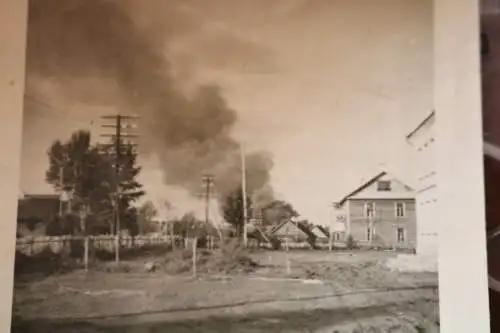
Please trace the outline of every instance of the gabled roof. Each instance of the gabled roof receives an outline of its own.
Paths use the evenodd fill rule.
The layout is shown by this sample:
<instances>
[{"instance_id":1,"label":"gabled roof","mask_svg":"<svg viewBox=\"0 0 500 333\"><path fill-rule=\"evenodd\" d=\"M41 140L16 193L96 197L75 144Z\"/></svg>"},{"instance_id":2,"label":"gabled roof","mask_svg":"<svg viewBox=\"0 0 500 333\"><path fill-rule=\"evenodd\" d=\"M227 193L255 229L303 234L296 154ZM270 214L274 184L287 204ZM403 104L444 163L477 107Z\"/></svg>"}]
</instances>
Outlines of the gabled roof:
<instances>
[{"instance_id":1,"label":"gabled roof","mask_svg":"<svg viewBox=\"0 0 500 333\"><path fill-rule=\"evenodd\" d=\"M435 117L435 111L433 110L428 116L411 131L406 137L407 141L409 139L431 120Z\"/></svg>"},{"instance_id":2,"label":"gabled roof","mask_svg":"<svg viewBox=\"0 0 500 333\"><path fill-rule=\"evenodd\" d=\"M310 237L315 237L314 233L312 233L312 231L305 226L299 223L289 219L282 222L276 226L271 230L270 235L272 235L274 234L284 226L289 223L291 223L295 225L301 231L305 234Z\"/></svg>"},{"instance_id":3,"label":"gabled roof","mask_svg":"<svg viewBox=\"0 0 500 333\"><path fill-rule=\"evenodd\" d=\"M382 171L367 181L343 197L337 202L336 201L335 205L342 206L348 198L358 193L375 182L382 177L388 173L384 171Z\"/></svg>"},{"instance_id":4,"label":"gabled roof","mask_svg":"<svg viewBox=\"0 0 500 333\"><path fill-rule=\"evenodd\" d=\"M381 171L373 177L368 180L358 187L343 197L338 201L334 203L334 206L338 208L342 206L349 198L355 195L374 183L383 176L388 175L388 172L384 171ZM410 188L409 186L405 184L405 186Z\"/></svg>"}]
</instances>

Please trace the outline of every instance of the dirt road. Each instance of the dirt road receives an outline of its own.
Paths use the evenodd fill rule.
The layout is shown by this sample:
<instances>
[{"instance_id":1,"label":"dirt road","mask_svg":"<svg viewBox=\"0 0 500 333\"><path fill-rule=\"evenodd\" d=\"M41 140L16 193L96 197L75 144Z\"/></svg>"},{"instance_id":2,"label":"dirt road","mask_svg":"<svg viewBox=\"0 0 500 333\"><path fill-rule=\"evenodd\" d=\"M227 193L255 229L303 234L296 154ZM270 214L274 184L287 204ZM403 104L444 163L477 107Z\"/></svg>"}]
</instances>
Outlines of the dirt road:
<instances>
[{"instance_id":1,"label":"dirt road","mask_svg":"<svg viewBox=\"0 0 500 333\"><path fill-rule=\"evenodd\" d=\"M15 305L22 315L24 325L17 332L90 332L134 332L139 333L162 332L336 332L435 332L438 313L437 274L404 274L388 270L379 263L380 259L367 254L362 256L336 256L332 259L316 255L313 263L309 254L293 254L290 272L285 275L283 254L274 253L258 260L267 265L251 273L227 276L201 275L195 279L186 275L169 276L164 273L113 272L93 271L86 273L80 271L15 285Z\"/></svg>"},{"instance_id":2,"label":"dirt road","mask_svg":"<svg viewBox=\"0 0 500 333\"><path fill-rule=\"evenodd\" d=\"M396 332L409 332L437 318L437 291L435 286L413 287L396 287L392 290L340 290L326 283L273 279L245 278L196 280L186 279L138 279L137 275L133 281L142 281L143 287L131 286L130 277L119 277L115 275L116 287L112 289L102 290L90 279L69 283L69 278L42 282L25 291L24 298L18 295L17 302L23 309L23 315L26 322L21 332L149 332L277 332L313 332L330 327L343 325L349 327L363 325L380 329L388 325ZM125 284L129 285L128 289L118 289ZM102 276L97 279L102 281Z\"/></svg>"}]
</instances>

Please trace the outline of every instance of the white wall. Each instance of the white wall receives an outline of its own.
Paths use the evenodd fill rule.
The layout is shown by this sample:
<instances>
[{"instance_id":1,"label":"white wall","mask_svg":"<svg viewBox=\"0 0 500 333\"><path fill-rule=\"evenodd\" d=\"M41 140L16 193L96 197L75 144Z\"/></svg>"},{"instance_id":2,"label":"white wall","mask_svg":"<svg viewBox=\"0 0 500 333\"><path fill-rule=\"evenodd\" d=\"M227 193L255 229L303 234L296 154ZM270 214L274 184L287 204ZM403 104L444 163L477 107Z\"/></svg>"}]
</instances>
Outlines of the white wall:
<instances>
[{"instance_id":1,"label":"white wall","mask_svg":"<svg viewBox=\"0 0 500 333\"><path fill-rule=\"evenodd\" d=\"M418 161L415 170L417 174L416 196L417 232L417 254L436 256L437 260L438 248L438 223L437 198L437 181L435 155L434 116L409 139L410 143L417 151Z\"/></svg>"}]
</instances>

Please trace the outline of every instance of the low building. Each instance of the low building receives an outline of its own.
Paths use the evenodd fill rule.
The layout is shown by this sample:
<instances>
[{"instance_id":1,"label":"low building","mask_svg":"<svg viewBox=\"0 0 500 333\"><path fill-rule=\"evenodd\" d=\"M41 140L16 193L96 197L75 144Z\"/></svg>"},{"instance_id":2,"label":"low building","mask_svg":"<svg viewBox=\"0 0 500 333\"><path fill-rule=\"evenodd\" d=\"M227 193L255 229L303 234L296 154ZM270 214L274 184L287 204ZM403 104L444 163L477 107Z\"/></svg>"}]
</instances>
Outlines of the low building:
<instances>
[{"instance_id":1,"label":"low building","mask_svg":"<svg viewBox=\"0 0 500 333\"><path fill-rule=\"evenodd\" d=\"M346 235L351 236L357 244L387 248L400 248L413 249L416 245L416 228L415 195L414 190L410 187L386 172L382 171L369 180L346 195L334 204L336 209L342 211L345 217Z\"/></svg>"},{"instance_id":2,"label":"low building","mask_svg":"<svg viewBox=\"0 0 500 333\"><path fill-rule=\"evenodd\" d=\"M302 224L298 222L291 219L287 219L273 228L268 235L271 237L276 237L280 241L285 244L290 243L301 243L308 244L313 247L315 242L316 238L309 228Z\"/></svg>"},{"instance_id":3,"label":"low building","mask_svg":"<svg viewBox=\"0 0 500 333\"><path fill-rule=\"evenodd\" d=\"M21 197L18 201L17 232L19 237L34 236L42 236L46 234L46 226L59 214L60 204L59 196L55 194L35 194L31 195L27 194Z\"/></svg>"},{"instance_id":4,"label":"low building","mask_svg":"<svg viewBox=\"0 0 500 333\"><path fill-rule=\"evenodd\" d=\"M437 197L437 177L435 159L435 135L434 130L435 116L435 112L431 112L427 117L422 120L406 137L408 143L416 149L417 153L416 174L417 174L416 197L417 231L417 254L437 256L438 246L438 222Z\"/></svg>"}]
</instances>

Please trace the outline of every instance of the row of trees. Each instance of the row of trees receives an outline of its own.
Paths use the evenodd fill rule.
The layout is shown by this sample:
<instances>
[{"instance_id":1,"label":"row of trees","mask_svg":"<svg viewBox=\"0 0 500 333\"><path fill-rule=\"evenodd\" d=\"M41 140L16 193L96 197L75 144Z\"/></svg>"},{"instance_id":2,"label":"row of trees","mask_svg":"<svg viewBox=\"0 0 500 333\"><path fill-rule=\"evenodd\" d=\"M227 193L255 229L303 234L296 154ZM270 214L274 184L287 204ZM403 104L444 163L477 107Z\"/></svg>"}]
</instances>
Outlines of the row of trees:
<instances>
[{"instance_id":1,"label":"row of trees","mask_svg":"<svg viewBox=\"0 0 500 333\"><path fill-rule=\"evenodd\" d=\"M223 214L224 220L231 224L234 230L238 236L242 236L244 220L243 205L243 200L241 188L238 188L228 195L222 203L221 208ZM288 219L298 217L299 215L290 203L279 200L275 200L259 209L262 226L275 226ZM175 234L185 234L194 229L199 228L208 228L211 233L213 230L212 224L207 226L205 222L197 219L193 213L188 213L179 219L169 221L169 224ZM139 229L141 233L157 231L153 226L153 222L157 216L157 209L151 201L148 201L139 208ZM258 212L252 210L253 204L251 198L247 197L247 204L249 216L256 216ZM308 226L312 225L305 220L300 222Z\"/></svg>"},{"instance_id":2,"label":"row of trees","mask_svg":"<svg viewBox=\"0 0 500 333\"><path fill-rule=\"evenodd\" d=\"M145 193L137 178L142 168L137 165L137 152L133 146L113 143L106 145L92 144L90 131L76 131L67 142L55 141L48 151L49 167L46 173L46 181L60 192L69 194L69 200L62 214L48 226L47 233L52 235L69 234L77 234L85 231L90 234L115 234L117 215L120 221L120 229L126 229L132 234L143 234L153 231L153 221L157 215L157 210L151 202L147 202L137 209L137 202ZM276 200L254 212L252 199L247 195L248 216L255 216L259 213L263 226L276 225L287 219L300 216L291 204L284 201ZM236 189L222 201L221 208L225 220L232 225L237 235L241 235L243 231L243 199L241 187ZM185 235L192 230L204 230L196 233L212 233L213 227L197 219L193 213L189 213L174 221L169 221L172 229L170 231L178 235ZM114 148L117 146L122 149L118 157ZM81 224L83 212L85 225ZM302 222L308 224L307 220Z\"/></svg>"}]
</instances>

